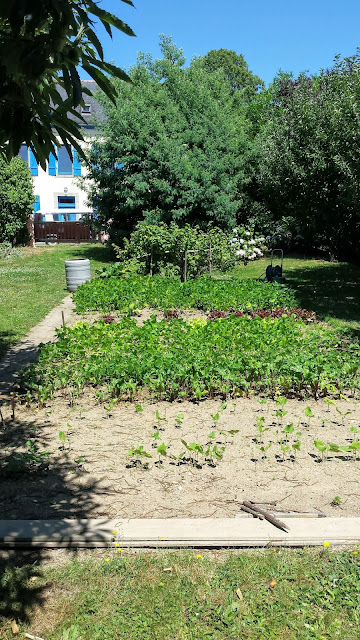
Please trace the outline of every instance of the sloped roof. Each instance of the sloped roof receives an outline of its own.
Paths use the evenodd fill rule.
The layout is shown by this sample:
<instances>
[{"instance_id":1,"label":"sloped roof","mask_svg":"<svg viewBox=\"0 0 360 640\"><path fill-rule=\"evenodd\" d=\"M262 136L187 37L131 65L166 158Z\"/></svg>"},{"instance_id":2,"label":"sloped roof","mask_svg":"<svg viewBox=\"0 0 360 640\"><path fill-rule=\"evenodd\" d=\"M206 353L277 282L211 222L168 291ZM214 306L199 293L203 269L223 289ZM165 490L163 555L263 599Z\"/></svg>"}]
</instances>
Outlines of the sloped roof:
<instances>
[{"instance_id":1,"label":"sloped roof","mask_svg":"<svg viewBox=\"0 0 360 640\"><path fill-rule=\"evenodd\" d=\"M90 112L85 112L80 105L75 109L82 116L86 122L86 125L79 117L79 119L72 115L68 117L84 127L89 128L94 128L94 119L102 121L107 120L101 105L94 96L89 96L84 93L83 97L85 104L90 106ZM94 94L100 90L96 82L92 80L81 80L81 85L87 88ZM60 86L58 86L58 92L64 100L67 96L66 91Z\"/></svg>"}]
</instances>

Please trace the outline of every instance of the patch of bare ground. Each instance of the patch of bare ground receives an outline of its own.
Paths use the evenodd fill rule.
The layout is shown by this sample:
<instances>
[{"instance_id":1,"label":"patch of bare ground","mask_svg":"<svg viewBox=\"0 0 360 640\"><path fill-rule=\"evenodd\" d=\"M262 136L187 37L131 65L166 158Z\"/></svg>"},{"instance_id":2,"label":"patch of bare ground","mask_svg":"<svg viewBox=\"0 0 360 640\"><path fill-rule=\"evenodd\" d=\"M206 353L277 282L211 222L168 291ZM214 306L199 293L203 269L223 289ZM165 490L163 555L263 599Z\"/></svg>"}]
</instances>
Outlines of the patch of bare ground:
<instances>
[{"instance_id":1,"label":"patch of bare ground","mask_svg":"<svg viewBox=\"0 0 360 640\"><path fill-rule=\"evenodd\" d=\"M260 398L229 400L225 409L220 411L221 401L209 400L196 404L188 402L174 403L143 401L141 405L120 403L110 410L87 394L72 406L62 397L40 411L17 405L14 422L10 418L10 408L3 409L5 426L0 433L3 455L24 451L24 444L30 439L37 443L40 450L49 452L49 468L44 471L25 474L16 470L3 476L0 506L3 519L100 518L233 517L240 512L240 504L244 499L256 502L273 503L281 510L320 511L329 516L360 516L359 489L360 454L356 457L347 453L328 453L321 462L321 453L314 447L314 440L344 445L359 437L349 429L360 425L360 404L353 399L337 401L335 406L327 406L324 402L288 400L282 409L288 412L284 417L274 415L279 408L272 399L261 405ZM224 456L210 464L201 453L193 464L182 440L207 447L216 445ZM128 449L141 447L153 457L143 459L149 469L130 463ZM156 449L161 442L167 445L166 456L159 456ZM291 422L294 427L293 433L283 434L284 427ZM257 420L263 417L264 433L258 433ZM315 416L306 418L304 411L308 405ZM293 449L292 444L300 441L300 450ZM65 432L65 441L60 440L59 431ZM265 453L260 449L269 446Z\"/></svg>"},{"instance_id":2,"label":"patch of bare ground","mask_svg":"<svg viewBox=\"0 0 360 640\"><path fill-rule=\"evenodd\" d=\"M116 311L112 311L108 313L98 312L74 313L67 323L70 326L74 326L77 322L82 321L91 324L102 318L110 317L115 321L127 315L126 313L120 313ZM138 326L142 326L146 320L150 319L154 315L159 322L167 316L164 312L157 309L145 308L132 313L133 320L134 318ZM199 310L178 310L174 310L177 315L175 316L187 321L197 318L207 319L208 314Z\"/></svg>"}]
</instances>

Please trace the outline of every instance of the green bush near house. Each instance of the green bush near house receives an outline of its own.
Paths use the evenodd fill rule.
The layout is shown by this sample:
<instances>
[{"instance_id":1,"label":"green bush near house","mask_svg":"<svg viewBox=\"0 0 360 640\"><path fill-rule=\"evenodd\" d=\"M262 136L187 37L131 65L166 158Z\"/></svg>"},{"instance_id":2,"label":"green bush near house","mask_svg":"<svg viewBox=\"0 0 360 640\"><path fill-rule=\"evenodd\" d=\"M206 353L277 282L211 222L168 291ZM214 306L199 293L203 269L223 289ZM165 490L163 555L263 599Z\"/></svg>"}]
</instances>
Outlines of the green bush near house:
<instances>
[{"instance_id":1,"label":"green bush near house","mask_svg":"<svg viewBox=\"0 0 360 640\"><path fill-rule=\"evenodd\" d=\"M28 238L27 221L33 210L34 195L31 174L25 163L18 157L14 158L9 162L0 154L0 243L10 242L12 245L24 243Z\"/></svg>"}]
</instances>

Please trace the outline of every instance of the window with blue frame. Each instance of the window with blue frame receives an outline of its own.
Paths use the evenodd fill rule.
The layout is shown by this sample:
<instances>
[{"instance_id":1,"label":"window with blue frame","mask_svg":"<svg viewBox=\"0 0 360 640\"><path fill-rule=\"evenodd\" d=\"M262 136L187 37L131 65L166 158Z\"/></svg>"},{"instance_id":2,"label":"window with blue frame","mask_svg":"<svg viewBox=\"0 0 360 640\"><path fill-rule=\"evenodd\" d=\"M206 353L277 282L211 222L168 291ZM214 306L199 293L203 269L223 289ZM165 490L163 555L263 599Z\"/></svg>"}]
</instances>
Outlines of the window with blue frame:
<instances>
[{"instance_id":1,"label":"window with blue frame","mask_svg":"<svg viewBox=\"0 0 360 640\"><path fill-rule=\"evenodd\" d=\"M57 148L57 159L54 154L50 154L48 164L48 171L49 175L77 176L81 176L81 162L74 149L72 149L72 158L69 154L65 146L61 146Z\"/></svg>"},{"instance_id":2,"label":"window with blue frame","mask_svg":"<svg viewBox=\"0 0 360 640\"><path fill-rule=\"evenodd\" d=\"M38 165L35 157L32 151L27 145L23 144L22 144L18 154L21 159L26 162L27 165L30 169L31 174L35 176L39 175L38 174Z\"/></svg>"},{"instance_id":3,"label":"window with blue frame","mask_svg":"<svg viewBox=\"0 0 360 640\"><path fill-rule=\"evenodd\" d=\"M39 195L35 195L34 200L34 213L37 213L40 209L40 197Z\"/></svg>"},{"instance_id":4,"label":"window with blue frame","mask_svg":"<svg viewBox=\"0 0 360 640\"><path fill-rule=\"evenodd\" d=\"M61 209L67 209L72 208L70 209L75 209L75 196L58 196L58 208Z\"/></svg>"}]
</instances>

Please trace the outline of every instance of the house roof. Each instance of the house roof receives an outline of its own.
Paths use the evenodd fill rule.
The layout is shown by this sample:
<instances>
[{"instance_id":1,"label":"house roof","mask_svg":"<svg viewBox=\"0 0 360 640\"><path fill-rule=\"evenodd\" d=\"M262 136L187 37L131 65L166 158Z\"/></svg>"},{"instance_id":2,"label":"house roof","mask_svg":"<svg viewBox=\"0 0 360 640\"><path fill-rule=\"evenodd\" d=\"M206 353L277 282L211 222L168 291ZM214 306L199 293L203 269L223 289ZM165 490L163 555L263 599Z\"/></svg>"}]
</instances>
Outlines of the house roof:
<instances>
[{"instance_id":1,"label":"house roof","mask_svg":"<svg viewBox=\"0 0 360 640\"><path fill-rule=\"evenodd\" d=\"M73 115L69 115L69 118L85 128L94 129L94 120L102 121L107 120L101 104L96 99L94 95L90 96L84 94L83 97L85 105L89 107L89 111L84 111L83 107L79 105L76 110L86 122L86 124L79 118ZM96 82L92 80L82 80L81 85L87 88L94 94L100 90ZM65 100L67 96L65 89L58 85L58 91L62 98Z\"/></svg>"}]
</instances>

